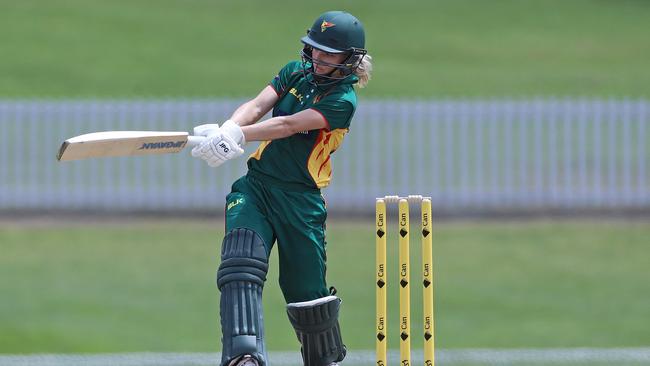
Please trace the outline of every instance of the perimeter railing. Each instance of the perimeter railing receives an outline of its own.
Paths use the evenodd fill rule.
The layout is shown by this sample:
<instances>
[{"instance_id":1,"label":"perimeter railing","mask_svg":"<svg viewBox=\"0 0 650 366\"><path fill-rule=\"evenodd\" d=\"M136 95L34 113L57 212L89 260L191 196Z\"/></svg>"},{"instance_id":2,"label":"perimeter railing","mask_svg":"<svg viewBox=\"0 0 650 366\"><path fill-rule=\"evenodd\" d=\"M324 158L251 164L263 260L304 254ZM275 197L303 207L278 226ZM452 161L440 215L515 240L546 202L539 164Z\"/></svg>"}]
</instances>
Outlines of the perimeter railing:
<instances>
[{"instance_id":1,"label":"perimeter railing","mask_svg":"<svg viewBox=\"0 0 650 366\"><path fill-rule=\"evenodd\" d=\"M502 100L362 100L343 145L332 157L334 168L332 185L324 191L331 211L372 212L375 196L422 194L432 197L434 208L458 211L469 210L641 208L650 208L650 106L647 100L565 99ZM88 132L107 130L190 130L196 124L225 120L242 100L36 101L0 100L0 210L25 209L102 210L220 210L232 182L245 172L245 159L229 162L216 169L209 168L185 151L179 154L139 157L110 158L60 163L54 159L59 146L65 138Z\"/></svg>"}]
</instances>

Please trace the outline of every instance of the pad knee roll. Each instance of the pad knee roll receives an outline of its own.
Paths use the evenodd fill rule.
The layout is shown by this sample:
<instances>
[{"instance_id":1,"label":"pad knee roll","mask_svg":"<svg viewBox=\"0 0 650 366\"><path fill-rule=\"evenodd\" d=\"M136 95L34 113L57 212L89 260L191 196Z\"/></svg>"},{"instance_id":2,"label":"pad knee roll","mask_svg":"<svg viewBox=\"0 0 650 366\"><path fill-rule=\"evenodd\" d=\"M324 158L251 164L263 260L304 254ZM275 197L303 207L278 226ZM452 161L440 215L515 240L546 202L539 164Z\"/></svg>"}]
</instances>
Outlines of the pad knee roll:
<instances>
[{"instance_id":1,"label":"pad knee roll","mask_svg":"<svg viewBox=\"0 0 650 366\"><path fill-rule=\"evenodd\" d=\"M329 296L310 301L287 304L287 313L290 321L302 346L301 350L304 366L323 366L342 361L346 354L346 348L342 340L338 318L341 301L337 296Z\"/></svg>"},{"instance_id":2,"label":"pad knee roll","mask_svg":"<svg viewBox=\"0 0 650 366\"><path fill-rule=\"evenodd\" d=\"M258 361L261 366L266 364L266 356L264 348L264 342L262 292L268 269L268 262L264 242L258 234L251 230L242 228L229 231L223 241L221 253L222 260L217 273L217 285L221 293L220 310L223 339L222 365L226 365L233 359L244 354L253 355Z\"/></svg>"}]
</instances>

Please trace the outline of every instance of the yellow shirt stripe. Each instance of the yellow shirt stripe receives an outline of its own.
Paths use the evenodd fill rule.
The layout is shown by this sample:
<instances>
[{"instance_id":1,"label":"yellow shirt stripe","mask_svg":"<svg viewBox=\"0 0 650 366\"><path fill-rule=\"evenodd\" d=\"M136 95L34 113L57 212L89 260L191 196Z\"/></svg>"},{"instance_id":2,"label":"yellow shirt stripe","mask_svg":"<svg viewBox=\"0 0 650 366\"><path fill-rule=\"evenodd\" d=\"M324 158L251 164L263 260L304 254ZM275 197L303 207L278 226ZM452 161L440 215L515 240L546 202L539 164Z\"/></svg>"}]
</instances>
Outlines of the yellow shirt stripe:
<instances>
[{"instance_id":1,"label":"yellow shirt stripe","mask_svg":"<svg viewBox=\"0 0 650 366\"><path fill-rule=\"evenodd\" d=\"M257 160L261 160L261 156L264 150L271 142L271 140L266 140L268 141L263 141L258 147L255 152L254 152L249 156L249 160L250 158L254 158Z\"/></svg>"},{"instance_id":2,"label":"yellow shirt stripe","mask_svg":"<svg viewBox=\"0 0 650 366\"><path fill-rule=\"evenodd\" d=\"M348 130L349 129L336 129L329 131L323 128L320 132L313 149L309 156L307 164L308 170L311 176L319 189L327 186L331 179L332 169L330 155L333 152L341 145L344 137Z\"/></svg>"}]
</instances>

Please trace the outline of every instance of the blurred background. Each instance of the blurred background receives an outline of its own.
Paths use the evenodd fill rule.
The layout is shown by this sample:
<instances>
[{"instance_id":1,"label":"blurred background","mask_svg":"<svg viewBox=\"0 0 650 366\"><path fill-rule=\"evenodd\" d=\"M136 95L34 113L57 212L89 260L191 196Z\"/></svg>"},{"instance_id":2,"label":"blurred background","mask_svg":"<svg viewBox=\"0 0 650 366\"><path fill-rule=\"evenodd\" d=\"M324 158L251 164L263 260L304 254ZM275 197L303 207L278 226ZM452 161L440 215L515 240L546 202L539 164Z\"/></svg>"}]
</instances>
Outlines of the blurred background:
<instances>
[{"instance_id":1,"label":"blurred background","mask_svg":"<svg viewBox=\"0 0 650 366\"><path fill-rule=\"evenodd\" d=\"M102 130L191 130L196 124L225 121L240 103L256 95L287 62L299 58L300 38L318 15L327 10L347 10L363 21L375 71L368 87L359 91L359 107L342 148L333 155L333 181L324 193L328 203L328 278L343 299L342 328L352 364L374 364L374 197L390 194L420 194L433 197L436 344L439 364L631 365L650 364L650 92L650 2L641 0L582 0L330 1L326 2L167 0L150 1L0 0L0 364L113 364L218 364L214 353L220 349L218 294L214 281L223 229L223 204L231 183L246 171L244 157L212 170L185 151L175 155L102 159L60 163L55 158L59 145L67 137ZM295 364L299 345L287 320L278 284L275 252L264 296L268 345L276 364ZM389 288L389 348L398 349L397 288ZM413 287L413 334L421 333L421 292ZM397 283L397 238L390 235L388 276ZM413 239L411 253L413 263L419 263L419 243ZM422 348L420 339L413 339L414 350Z\"/></svg>"}]
</instances>

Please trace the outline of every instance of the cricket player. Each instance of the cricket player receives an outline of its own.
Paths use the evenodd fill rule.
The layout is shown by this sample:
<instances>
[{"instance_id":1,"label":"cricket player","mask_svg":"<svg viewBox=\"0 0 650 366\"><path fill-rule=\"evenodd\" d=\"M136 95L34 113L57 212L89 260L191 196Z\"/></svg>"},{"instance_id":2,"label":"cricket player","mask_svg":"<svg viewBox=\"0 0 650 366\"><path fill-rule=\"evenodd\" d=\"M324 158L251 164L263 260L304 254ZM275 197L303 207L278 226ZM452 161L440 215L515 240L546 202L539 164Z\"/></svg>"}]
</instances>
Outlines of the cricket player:
<instances>
[{"instance_id":1,"label":"cricket player","mask_svg":"<svg viewBox=\"0 0 650 366\"><path fill-rule=\"evenodd\" d=\"M241 105L221 127L215 124L197 126L194 133L208 138L192 150L192 155L205 160L212 168L243 154L243 144L252 141L263 141L247 161L248 173L234 182L226 201L226 231L221 250L221 261L217 274L217 284L221 293L220 310L223 343L221 366L264 366L269 363L265 346L262 307L262 291L266 280L269 254L277 241L279 262L279 283L287 304L286 311L300 343L304 365L311 366L337 365L347 354L342 340L338 319L341 300L328 287L326 281L326 241L325 237L326 205L320 190L329 184L332 172L331 154L340 146L348 130L357 105L355 86L364 87L370 78L371 59L365 48L365 35L362 23L351 14L341 11L329 11L317 18L302 41L302 61L289 62L255 98ZM272 108L272 118L256 123Z\"/></svg>"}]
</instances>

